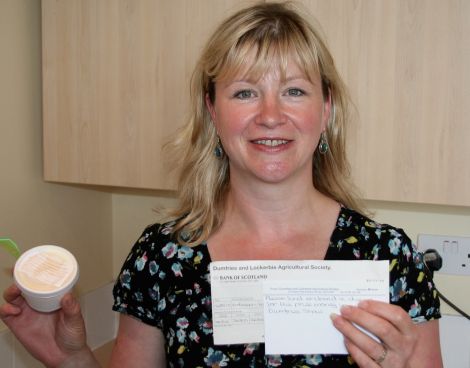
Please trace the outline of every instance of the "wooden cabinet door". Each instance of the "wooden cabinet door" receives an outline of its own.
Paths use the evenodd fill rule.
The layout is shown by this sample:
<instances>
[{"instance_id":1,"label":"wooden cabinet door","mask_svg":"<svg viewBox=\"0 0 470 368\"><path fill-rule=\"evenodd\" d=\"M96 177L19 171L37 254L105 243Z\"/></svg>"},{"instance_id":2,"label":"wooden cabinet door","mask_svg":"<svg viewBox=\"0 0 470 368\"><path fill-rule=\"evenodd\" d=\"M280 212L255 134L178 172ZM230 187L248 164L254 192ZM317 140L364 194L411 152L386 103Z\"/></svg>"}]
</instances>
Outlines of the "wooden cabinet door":
<instances>
[{"instance_id":1,"label":"wooden cabinet door","mask_svg":"<svg viewBox=\"0 0 470 368\"><path fill-rule=\"evenodd\" d=\"M339 0L307 0L303 3L321 24L339 68L349 88L358 112L358 120L349 127L349 152L355 181L367 199L470 206L470 75L470 2L465 0L400 0L386 1L364 0L347 1Z\"/></svg>"},{"instance_id":2,"label":"wooden cabinet door","mask_svg":"<svg viewBox=\"0 0 470 368\"><path fill-rule=\"evenodd\" d=\"M151 0L42 0L44 155L44 178L50 181L152 189L175 189L175 184L162 157L162 145L175 130L184 123L188 115L189 81L193 67L202 45L212 28L232 10L246 4L235 0L216 1Z\"/></svg>"},{"instance_id":3,"label":"wooden cabinet door","mask_svg":"<svg viewBox=\"0 0 470 368\"><path fill-rule=\"evenodd\" d=\"M339 68L349 87L358 112L359 120L350 126L348 143L354 178L367 199L459 205L470 205L470 126L468 119L470 112L470 10L470 2L463 0L402 0L386 1L364 0L349 1L335 0L305 0L304 4L322 25Z\"/></svg>"}]
</instances>

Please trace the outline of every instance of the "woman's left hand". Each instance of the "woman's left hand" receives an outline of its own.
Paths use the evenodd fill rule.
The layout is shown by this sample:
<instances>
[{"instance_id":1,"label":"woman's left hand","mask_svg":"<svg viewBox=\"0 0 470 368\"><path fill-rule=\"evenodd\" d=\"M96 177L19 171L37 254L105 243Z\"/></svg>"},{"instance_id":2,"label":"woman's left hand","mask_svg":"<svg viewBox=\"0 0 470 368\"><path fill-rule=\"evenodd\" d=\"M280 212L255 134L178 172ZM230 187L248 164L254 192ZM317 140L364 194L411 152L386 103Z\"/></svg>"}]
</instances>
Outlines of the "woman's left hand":
<instances>
[{"instance_id":1,"label":"woman's left hand","mask_svg":"<svg viewBox=\"0 0 470 368\"><path fill-rule=\"evenodd\" d=\"M414 324L408 314L401 307L382 302L368 300L359 303L358 307L346 306L341 307L341 315L333 316L333 325L344 335L346 348L355 362L361 367L387 367L394 368L409 367L415 352L419 335L418 326ZM359 329L355 325L359 326L376 336L380 341L374 339Z\"/></svg>"}]
</instances>

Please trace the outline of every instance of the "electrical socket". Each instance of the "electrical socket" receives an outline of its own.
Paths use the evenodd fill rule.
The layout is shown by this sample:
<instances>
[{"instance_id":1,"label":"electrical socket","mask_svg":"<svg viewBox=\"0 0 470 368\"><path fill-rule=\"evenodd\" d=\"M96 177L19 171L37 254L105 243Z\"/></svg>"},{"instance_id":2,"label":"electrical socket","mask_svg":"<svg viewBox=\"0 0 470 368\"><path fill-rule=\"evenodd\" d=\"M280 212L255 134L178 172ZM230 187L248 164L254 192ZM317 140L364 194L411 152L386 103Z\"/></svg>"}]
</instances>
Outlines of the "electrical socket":
<instances>
[{"instance_id":1,"label":"electrical socket","mask_svg":"<svg viewBox=\"0 0 470 368\"><path fill-rule=\"evenodd\" d=\"M451 236L447 236L423 234L419 234L417 245L419 251L424 253L427 249L434 249L439 252L443 261L442 268L436 273L455 275L470 275L470 237Z\"/></svg>"}]
</instances>

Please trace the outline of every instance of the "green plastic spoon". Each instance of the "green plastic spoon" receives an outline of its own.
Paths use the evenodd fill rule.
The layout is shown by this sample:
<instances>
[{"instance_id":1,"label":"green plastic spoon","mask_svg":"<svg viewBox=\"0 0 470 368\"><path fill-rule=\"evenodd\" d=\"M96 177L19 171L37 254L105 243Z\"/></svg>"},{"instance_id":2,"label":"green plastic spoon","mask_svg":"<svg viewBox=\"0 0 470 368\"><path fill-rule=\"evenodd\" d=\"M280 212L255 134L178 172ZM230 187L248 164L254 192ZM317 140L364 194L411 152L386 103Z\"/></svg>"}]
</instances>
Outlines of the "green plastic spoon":
<instances>
[{"instance_id":1,"label":"green plastic spoon","mask_svg":"<svg viewBox=\"0 0 470 368\"><path fill-rule=\"evenodd\" d=\"M21 252L20 251L17 245L13 240L6 238L0 238L0 247L5 249L16 258L19 258Z\"/></svg>"}]
</instances>

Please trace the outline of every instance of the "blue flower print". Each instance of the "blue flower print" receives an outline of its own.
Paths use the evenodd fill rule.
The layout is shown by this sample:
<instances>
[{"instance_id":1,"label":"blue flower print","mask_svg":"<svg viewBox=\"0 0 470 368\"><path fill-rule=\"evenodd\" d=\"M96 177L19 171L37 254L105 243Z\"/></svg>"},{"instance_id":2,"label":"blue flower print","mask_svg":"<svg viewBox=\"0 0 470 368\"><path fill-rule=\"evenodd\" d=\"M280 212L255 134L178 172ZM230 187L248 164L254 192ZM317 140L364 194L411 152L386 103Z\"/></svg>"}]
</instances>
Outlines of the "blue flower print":
<instances>
[{"instance_id":1,"label":"blue flower print","mask_svg":"<svg viewBox=\"0 0 470 368\"><path fill-rule=\"evenodd\" d=\"M226 356L220 351L216 351L211 346L208 350L208 354L204 359L205 362L208 367L218 368L219 367L223 367L227 366L228 360L227 356Z\"/></svg>"},{"instance_id":2,"label":"blue flower print","mask_svg":"<svg viewBox=\"0 0 470 368\"><path fill-rule=\"evenodd\" d=\"M427 320L424 316L418 316L414 318L412 318L413 323L418 324L428 321Z\"/></svg>"},{"instance_id":3,"label":"blue flower print","mask_svg":"<svg viewBox=\"0 0 470 368\"><path fill-rule=\"evenodd\" d=\"M190 305L186 306L186 311L191 312L198 308L198 304L197 303L193 303Z\"/></svg>"},{"instance_id":4,"label":"blue flower print","mask_svg":"<svg viewBox=\"0 0 470 368\"><path fill-rule=\"evenodd\" d=\"M193 249L185 245L186 246L181 246L179 250L178 251L178 255L177 257L182 260L191 258L192 257L194 252Z\"/></svg>"},{"instance_id":5,"label":"blue flower print","mask_svg":"<svg viewBox=\"0 0 470 368\"><path fill-rule=\"evenodd\" d=\"M200 339L199 335L194 331L191 331L189 334L189 336L190 340L194 341L198 343L199 343Z\"/></svg>"},{"instance_id":6,"label":"blue flower print","mask_svg":"<svg viewBox=\"0 0 470 368\"><path fill-rule=\"evenodd\" d=\"M406 259L408 260L411 258L411 254L412 255L408 245L406 244L404 244L402 248L402 252Z\"/></svg>"},{"instance_id":7,"label":"blue flower print","mask_svg":"<svg viewBox=\"0 0 470 368\"><path fill-rule=\"evenodd\" d=\"M410 309L409 312L410 317L413 318L417 317L421 312L421 307L417 301L415 299L414 304L412 304Z\"/></svg>"},{"instance_id":8,"label":"blue flower print","mask_svg":"<svg viewBox=\"0 0 470 368\"><path fill-rule=\"evenodd\" d=\"M369 234L366 229L365 227L361 227L361 232L360 230L361 237L362 235L364 239L367 240L369 239Z\"/></svg>"},{"instance_id":9,"label":"blue flower print","mask_svg":"<svg viewBox=\"0 0 470 368\"><path fill-rule=\"evenodd\" d=\"M381 248L382 247L378 244L377 244L372 248L373 260L377 260L379 256L379 251Z\"/></svg>"},{"instance_id":10,"label":"blue flower print","mask_svg":"<svg viewBox=\"0 0 470 368\"><path fill-rule=\"evenodd\" d=\"M169 302L173 304L176 299L176 295L174 294L172 294L168 296L168 298Z\"/></svg>"},{"instance_id":11,"label":"blue flower print","mask_svg":"<svg viewBox=\"0 0 470 368\"><path fill-rule=\"evenodd\" d=\"M173 263L171 267L172 270L176 277L181 277L183 276L181 270L182 272L182 267L180 263Z\"/></svg>"},{"instance_id":12,"label":"blue flower print","mask_svg":"<svg viewBox=\"0 0 470 368\"><path fill-rule=\"evenodd\" d=\"M343 227L345 226L345 221L343 217L340 217L338 220L338 226Z\"/></svg>"},{"instance_id":13,"label":"blue flower print","mask_svg":"<svg viewBox=\"0 0 470 368\"><path fill-rule=\"evenodd\" d=\"M168 342L168 344L173 345L174 343L174 338L176 334L175 333L173 329L171 328L169 328L167 335L166 333L166 338Z\"/></svg>"},{"instance_id":14,"label":"blue flower print","mask_svg":"<svg viewBox=\"0 0 470 368\"><path fill-rule=\"evenodd\" d=\"M185 342L186 335L186 331L182 329L179 329L176 333L176 335L178 342L183 343Z\"/></svg>"},{"instance_id":15,"label":"blue flower print","mask_svg":"<svg viewBox=\"0 0 470 368\"><path fill-rule=\"evenodd\" d=\"M164 310L165 310L166 306L166 302L165 299L161 299L158 304L157 309L160 312Z\"/></svg>"},{"instance_id":16,"label":"blue flower print","mask_svg":"<svg viewBox=\"0 0 470 368\"><path fill-rule=\"evenodd\" d=\"M427 309L426 312L426 316L432 316L434 314L435 310L435 308L433 307L431 307Z\"/></svg>"},{"instance_id":17,"label":"blue flower print","mask_svg":"<svg viewBox=\"0 0 470 368\"><path fill-rule=\"evenodd\" d=\"M148 258L145 251L144 254L140 257L137 258L135 262L135 266L138 271L142 271L143 270L148 259Z\"/></svg>"},{"instance_id":18,"label":"blue flower print","mask_svg":"<svg viewBox=\"0 0 470 368\"><path fill-rule=\"evenodd\" d=\"M198 321L198 325L201 326L203 332L207 335L212 333L212 322L210 321L205 313L203 313L200 317Z\"/></svg>"},{"instance_id":19,"label":"blue flower print","mask_svg":"<svg viewBox=\"0 0 470 368\"><path fill-rule=\"evenodd\" d=\"M356 259L360 259L360 253L359 249L355 248L353 250L353 255L354 255Z\"/></svg>"},{"instance_id":20,"label":"blue flower print","mask_svg":"<svg viewBox=\"0 0 470 368\"><path fill-rule=\"evenodd\" d=\"M421 253L417 252L413 252L413 261L415 265L415 267L419 270L423 270L424 268L424 264Z\"/></svg>"},{"instance_id":21,"label":"blue flower print","mask_svg":"<svg viewBox=\"0 0 470 368\"><path fill-rule=\"evenodd\" d=\"M166 246L161 249L162 253L167 259L174 257L177 251L177 245L175 244L176 243L170 242L166 244Z\"/></svg>"},{"instance_id":22,"label":"blue flower print","mask_svg":"<svg viewBox=\"0 0 470 368\"><path fill-rule=\"evenodd\" d=\"M400 247L401 243L399 239L397 238L393 238L389 240L388 244L391 254L395 255L395 256L399 254Z\"/></svg>"},{"instance_id":23,"label":"blue flower print","mask_svg":"<svg viewBox=\"0 0 470 368\"><path fill-rule=\"evenodd\" d=\"M312 364L312 365L316 366L322 363L323 361L322 356L318 354L314 354L316 355L307 355L306 358L305 362L308 364Z\"/></svg>"},{"instance_id":24,"label":"blue flower print","mask_svg":"<svg viewBox=\"0 0 470 368\"><path fill-rule=\"evenodd\" d=\"M154 260L149 263L149 271L151 276L155 275L158 271L159 269L159 265Z\"/></svg>"},{"instance_id":25,"label":"blue flower print","mask_svg":"<svg viewBox=\"0 0 470 368\"><path fill-rule=\"evenodd\" d=\"M121 273L120 278L120 282L123 287L130 290L130 284L131 278L130 271L126 269Z\"/></svg>"},{"instance_id":26,"label":"blue flower print","mask_svg":"<svg viewBox=\"0 0 470 368\"><path fill-rule=\"evenodd\" d=\"M380 240L381 239L382 231L380 228L378 228L375 230L375 234L378 240Z\"/></svg>"},{"instance_id":27,"label":"blue flower print","mask_svg":"<svg viewBox=\"0 0 470 368\"><path fill-rule=\"evenodd\" d=\"M339 251L341 251L341 250L343 246L343 240L340 240L338 241L336 246Z\"/></svg>"},{"instance_id":28,"label":"blue flower print","mask_svg":"<svg viewBox=\"0 0 470 368\"><path fill-rule=\"evenodd\" d=\"M160 299L160 286L158 284L154 284L152 289L149 288L149 295L152 300L156 300Z\"/></svg>"},{"instance_id":29,"label":"blue flower print","mask_svg":"<svg viewBox=\"0 0 470 368\"><path fill-rule=\"evenodd\" d=\"M391 301L394 302L398 301L400 298L406 294L407 284L406 278L405 277L401 277L394 282L393 286L390 286Z\"/></svg>"},{"instance_id":30,"label":"blue flower print","mask_svg":"<svg viewBox=\"0 0 470 368\"><path fill-rule=\"evenodd\" d=\"M143 300L143 296L142 292L135 292L134 295L135 300L139 302L142 302Z\"/></svg>"}]
</instances>

